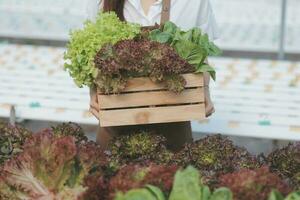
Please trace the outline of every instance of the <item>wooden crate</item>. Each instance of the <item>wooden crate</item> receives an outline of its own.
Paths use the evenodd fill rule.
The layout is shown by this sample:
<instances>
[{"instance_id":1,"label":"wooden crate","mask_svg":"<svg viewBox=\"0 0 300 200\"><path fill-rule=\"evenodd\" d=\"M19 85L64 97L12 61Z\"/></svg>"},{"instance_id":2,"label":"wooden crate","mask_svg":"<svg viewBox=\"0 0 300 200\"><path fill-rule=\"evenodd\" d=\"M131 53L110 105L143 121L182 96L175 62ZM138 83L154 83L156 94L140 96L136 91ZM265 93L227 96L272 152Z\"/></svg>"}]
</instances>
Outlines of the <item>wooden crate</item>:
<instances>
[{"instance_id":1,"label":"wooden crate","mask_svg":"<svg viewBox=\"0 0 300 200\"><path fill-rule=\"evenodd\" d=\"M129 80L126 89L117 95L105 95L98 91L98 99L100 107L99 117L101 127L132 125L149 124L158 123L177 122L195 120L200 120L205 118L204 91L204 80L202 74L185 74L183 75L187 82L186 89L179 94L169 91L161 84L154 83L148 78L136 78Z\"/></svg>"}]
</instances>

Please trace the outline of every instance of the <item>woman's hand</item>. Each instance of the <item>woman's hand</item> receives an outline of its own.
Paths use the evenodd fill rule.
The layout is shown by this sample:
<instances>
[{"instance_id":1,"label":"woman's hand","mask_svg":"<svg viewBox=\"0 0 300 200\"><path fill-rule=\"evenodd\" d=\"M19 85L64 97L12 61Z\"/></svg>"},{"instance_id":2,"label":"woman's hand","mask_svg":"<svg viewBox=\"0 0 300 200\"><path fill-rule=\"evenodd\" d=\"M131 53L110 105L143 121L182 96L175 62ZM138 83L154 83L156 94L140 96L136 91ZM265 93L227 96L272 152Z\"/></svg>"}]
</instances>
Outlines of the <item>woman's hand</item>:
<instances>
[{"instance_id":1,"label":"woman's hand","mask_svg":"<svg viewBox=\"0 0 300 200\"><path fill-rule=\"evenodd\" d=\"M90 90L90 107L89 111L99 120L99 105L97 96L97 92L95 88L96 87L91 87Z\"/></svg>"},{"instance_id":2,"label":"woman's hand","mask_svg":"<svg viewBox=\"0 0 300 200\"><path fill-rule=\"evenodd\" d=\"M212 115L215 111L214 106L211 99L209 87L210 79L210 74L206 72L204 74L204 86L205 102L205 107L206 117L208 117Z\"/></svg>"}]
</instances>

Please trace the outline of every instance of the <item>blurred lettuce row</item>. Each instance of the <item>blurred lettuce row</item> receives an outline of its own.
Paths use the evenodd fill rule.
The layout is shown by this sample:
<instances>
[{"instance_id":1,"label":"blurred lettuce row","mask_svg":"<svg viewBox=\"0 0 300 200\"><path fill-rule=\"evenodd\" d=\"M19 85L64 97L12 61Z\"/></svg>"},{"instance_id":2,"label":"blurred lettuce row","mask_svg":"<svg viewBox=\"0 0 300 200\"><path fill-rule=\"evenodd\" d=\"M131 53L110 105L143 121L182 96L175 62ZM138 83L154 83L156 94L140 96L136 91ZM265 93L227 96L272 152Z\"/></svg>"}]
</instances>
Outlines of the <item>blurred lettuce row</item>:
<instances>
[{"instance_id":1,"label":"blurred lettuce row","mask_svg":"<svg viewBox=\"0 0 300 200\"><path fill-rule=\"evenodd\" d=\"M112 160L111 167L117 169L122 165L134 162L137 163L143 163L149 161L155 162L157 164L175 164L178 166L185 167L189 165L197 167L200 171L204 182L212 188L217 183L219 175L235 171L244 168L254 169L260 166L259 162L247 151L244 149L234 146L232 142L226 138L219 135L207 137L191 144L187 144L181 151L174 153L167 150L165 138L159 135L155 135L144 132L139 132L141 133L121 136L117 138L112 142L111 149Z\"/></svg>"},{"instance_id":2,"label":"blurred lettuce row","mask_svg":"<svg viewBox=\"0 0 300 200\"><path fill-rule=\"evenodd\" d=\"M178 152L172 152L167 149L166 141L164 137L150 133L144 132L139 132L137 133L118 137L111 143L111 160L110 164L111 169L117 170L123 165L131 163L143 163L151 161L157 164L167 165L174 164L180 167L185 167L191 165L195 167L199 170L204 183L210 186L210 188L215 188L219 182L219 177L225 174L231 173L245 169L253 170L261 168L264 165L269 165L272 172L279 173L283 179L287 180L294 189L300 189L297 183L300 172L299 162L300 156L300 149L298 143L292 144L282 149L276 151L268 156L268 160L263 161L250 153L244 148L234 145L232 141L225 137L218 135L209 136L194 142L190 144L186 144L183 149Z\"/></svg>"}]
</instances>

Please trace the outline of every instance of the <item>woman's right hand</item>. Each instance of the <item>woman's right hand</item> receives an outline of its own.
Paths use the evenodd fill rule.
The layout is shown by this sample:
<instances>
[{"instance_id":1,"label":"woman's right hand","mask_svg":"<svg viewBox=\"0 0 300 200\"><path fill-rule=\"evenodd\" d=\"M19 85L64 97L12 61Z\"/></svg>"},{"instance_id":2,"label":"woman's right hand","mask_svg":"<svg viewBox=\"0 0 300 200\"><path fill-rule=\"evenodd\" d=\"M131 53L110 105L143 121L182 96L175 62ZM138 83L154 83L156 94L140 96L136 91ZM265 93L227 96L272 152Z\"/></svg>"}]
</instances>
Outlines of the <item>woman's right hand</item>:
<instances>
[{"instance_id":1,"label":"woman's right hand","mask_svg":"<svg viewBox=\"0 0 300 200\"><path fill-rule=\"evenodd\" d=\"M95 88L96 87L91 87L90 90L90 107L89 111L98 119L99 119L99 104L97 96L97 92Z\"/></svg>"}]
</instances>

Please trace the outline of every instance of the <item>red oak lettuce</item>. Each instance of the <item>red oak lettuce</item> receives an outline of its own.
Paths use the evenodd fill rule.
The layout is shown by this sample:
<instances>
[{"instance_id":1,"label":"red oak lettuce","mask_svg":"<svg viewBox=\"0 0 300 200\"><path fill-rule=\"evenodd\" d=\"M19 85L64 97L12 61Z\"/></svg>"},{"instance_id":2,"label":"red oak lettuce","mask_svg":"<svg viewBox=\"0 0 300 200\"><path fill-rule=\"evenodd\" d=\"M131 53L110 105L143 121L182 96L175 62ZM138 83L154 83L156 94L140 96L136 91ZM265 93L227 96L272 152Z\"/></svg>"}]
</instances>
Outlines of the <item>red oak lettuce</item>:
<instances>
[{"instance_id":1,"label":"red oak lettuce","mask_svg":"<svg viewBox=\"0 0 300 200\"><path fill-rule=\"evenodd\" d=\"M224 175L219 178L219 186L226 187L230 188L233 193L234 200L246 200L244 199L251 200L267 200L271 191L275 189L285 195L292 191L287 184L276 174L270 172L268 167L263 167L254 170L244 169L240 170L240 171L229 174Z\"/></svg>"}]
</instances>

